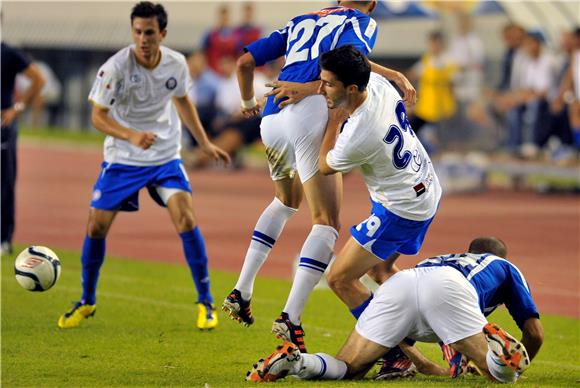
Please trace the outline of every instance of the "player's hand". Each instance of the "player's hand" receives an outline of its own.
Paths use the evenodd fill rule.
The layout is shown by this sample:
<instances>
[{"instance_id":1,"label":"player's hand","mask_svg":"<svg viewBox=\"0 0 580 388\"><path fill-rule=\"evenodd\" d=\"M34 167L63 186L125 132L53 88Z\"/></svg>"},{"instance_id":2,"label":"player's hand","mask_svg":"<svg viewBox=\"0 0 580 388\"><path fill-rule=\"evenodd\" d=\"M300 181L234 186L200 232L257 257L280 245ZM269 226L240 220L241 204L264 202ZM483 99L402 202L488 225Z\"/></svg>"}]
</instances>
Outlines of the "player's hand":
<instances>
[{"instance_id":1,"label":"player's hand","mask_svg":"<svg viewBox=\"0 0 580 388\"><path fill-rule=\"evenodd\" d=\"M272 90L265 94L265 97L274 96L274 103L284 99L279 105L282 108L288 105L297 103L306 97L312 95L312 91L307 84L287 81L276 81L265 84L266 88L271 86Z\"/></svg>"},{"instance_id":2,"label":"player's hand","mask_svg":"<svg viewBox=\"0 0 580 388\"><path fill-rule=\"evenodd\" d=\"M1 111L1 123L2 127L10 125L15 120L18 115L18 112L12 107Z\"/></svg>"},{"instance_id":3,"label":"player's hand","mask_svg":"<svg viewBox=\"0 0 580 388\"><path fill-rule=\"evenodd\" d=\"M417 100L417 93L415 89L409 80L401 73L400 76L393 80L399 88L403 94L403 98L404 102L407 107L411 107L415 105Z\"/></svg>"},{"instance_id":4,"label":"player's hand","mask_svg":"<svg viewBox=\"0 0 580 388\"><path fill-rule=\"evenodd\" d=\"M258 102L254 107L250 108L247 109L242 107L241 110L241 114L246 118L250 118L254 117L259 116L262 108L262 104L259 100Z\"/></svg>"},{"instance_id":5,"label":"player's hand","mask_svg":"<svg viewBox=\"0 0 580 388\"><path fill-rule=\"evenodd\" d=\"M219 147L210 142L206 143L208 144L201 146L200 144L200 149L214 161L218 161L223 160L227 166L231 163L231 159L228 153Z\"/></svg>"},{"instance_id":6,"label":"player's hand","mask_svg":"<svg viewBox=\"0 0 580 388\"><path fill-rule=\"evenodd\" d=\"M130 143L144 150L149 149L156 141L157 137L154 133L150 132L145 132L133 131L129 137L128 140Z\"/></svg>"}]
</instances>

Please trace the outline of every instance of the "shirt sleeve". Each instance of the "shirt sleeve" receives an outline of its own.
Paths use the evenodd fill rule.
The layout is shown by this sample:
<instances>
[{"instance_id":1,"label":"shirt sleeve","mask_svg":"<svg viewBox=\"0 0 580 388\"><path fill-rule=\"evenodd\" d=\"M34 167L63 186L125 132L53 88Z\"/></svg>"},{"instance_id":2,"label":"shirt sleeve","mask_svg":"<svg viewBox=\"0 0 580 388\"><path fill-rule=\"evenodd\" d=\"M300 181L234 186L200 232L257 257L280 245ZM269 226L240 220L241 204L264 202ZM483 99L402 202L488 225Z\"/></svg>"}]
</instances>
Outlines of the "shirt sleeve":
<instances>
[{"instance_id":1,"label":"shirt sleeve","mask_svg":"<svg viewBox=\"0 0 580 388\"><path fill-rule=\"evenodd\" d=\"M251 53L256 63L256 66L261 66L268 62L285 55L288 35L288 25L284 28L273 32L267 37L258 40L250 44L244 48L244 51Z\"/></svg>"},{"instance_id":2,"label":"shirt sleeve","mask_svg":"<svg viewBox=\"0 0 580 388\"><path fill-rule=\"evenodd\" d=\"M352 137L347 134L343 128L343 133L340 134L333 149L328 152L326 159L326 161L329 167L336 171L347 172L358 166L363 165L366 161L365 153L357 142L353 141Z\"/></svg>"},{"instance_id":3,"label":"shirt sleeve","mask_svg":"<svg viewBox=\"0 0 580 388\"><path fill-rule=\"evenodd\" d=\"M111 109L118 101L124 85L123 78L112 63L106 62L99 70L89 95L89 100L100 106Z\"/></svg>"},{"instance_id":4,"label":"shirt sleeve","mask_svg":"<svg viewBox=\"0 0 580 388\"><path fill-rule=\"evenodd\" d=\"M347 45L352 45L366 56L368 56L374 46L378 31L376 21L367 15L364 15L360 17L352 17L346 20L345 29L340 35L336 47L339 47Z\"/></svg>"},{"instance_id":5,"label":"shirt sleeve","mask_svg":"<svg viewBox=\"0 0 580 388\"><path fill-rule=\"evenodd\" d=\"M539 314L530 292L527 282L518 268L511 264L507 268L508 273L506 279L507 283L505 288L506 298L505 304L510 314L514 319L520 329L522 329L525 321L530 318L539 318Z\"/></svg>"},{"instance_id":6,"label":"shirt sleeve","mask_svg":"<svg viewBox=\"0 0 580 388\"><path fill-rule=\"evenodd\" d=\"M180 60L181 69L179 78L177 81L177 86L174 95L177 97L183 97L188 95L188 92L192 85L192 81L188 69L185 57Z\"/></svg>"}]
</instances>

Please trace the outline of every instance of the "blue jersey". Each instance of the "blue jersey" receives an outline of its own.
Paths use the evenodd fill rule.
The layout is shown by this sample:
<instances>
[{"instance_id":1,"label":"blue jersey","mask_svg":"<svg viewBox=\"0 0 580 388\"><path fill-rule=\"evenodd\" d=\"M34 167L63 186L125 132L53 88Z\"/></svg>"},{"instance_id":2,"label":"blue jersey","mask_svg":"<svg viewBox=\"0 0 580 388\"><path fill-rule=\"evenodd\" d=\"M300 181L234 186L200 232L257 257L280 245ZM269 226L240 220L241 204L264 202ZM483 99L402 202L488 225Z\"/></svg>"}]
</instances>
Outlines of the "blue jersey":
<instances>
[{"instance_id":1,"label":"blue jersey","mask_svg":"<svg viewBox=\"0 0 580 388\"><path fill-rule=\"evenodd\" d=\"M285 64L279 76L279 80L305 83L319 79L320 71L318 61L320 55L341 46L348 45L353 45L365 55L369 54L374 45L377 33L376 22L369 16L357 10L339 6L325 8L316 12L298 16L289 21L283 29L277 30L268 36L248 45L245 49L252 54L257 66L262 66L267 62L285 55ZM280 109L271 96L267 101L264 111L263 116L279 112Z\"/></svg>"},{"instance_id":2,"label":"blue jersey","mask_svg":"<svg viewBox=\"0 0 580 388\"><path fill-rule=\"evenodd\" d=\"M526 319L539 316L537 309L533 300L527 283L523 275L516 266L504 259L490 254L468 254L453 254L429 258L419 263L416 267L445 266L453 267L462 273L474 287L478 294L480 308L486 317L500 305L504 304L521 330Z\"/></svg>"}]
</instances>

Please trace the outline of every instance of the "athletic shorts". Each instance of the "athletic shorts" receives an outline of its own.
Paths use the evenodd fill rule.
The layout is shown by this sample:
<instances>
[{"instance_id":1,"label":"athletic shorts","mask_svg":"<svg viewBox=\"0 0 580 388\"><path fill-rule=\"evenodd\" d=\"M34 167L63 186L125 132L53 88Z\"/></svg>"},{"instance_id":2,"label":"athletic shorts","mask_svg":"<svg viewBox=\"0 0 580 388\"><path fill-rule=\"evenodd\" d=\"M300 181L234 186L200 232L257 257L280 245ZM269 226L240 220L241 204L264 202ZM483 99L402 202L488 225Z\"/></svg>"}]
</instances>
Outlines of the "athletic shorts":
<instances>
[{"instance_id":1,"label":"athletic shorts","mask_svg":"<svg viewBox=\"0 0 580 388\"><path fill-rule=\"evenodd\" d=\"M328 119L328 110L325 98L321 95L313 95L305 98L298 103L287 106L278 113L264 117L261 122L261 135L262 141L265 146L272 180L280 180L294 177L297 172L302 184L318 173L318 164L320 148Z\"/></svg>"},{"instance_id":2,"label":"athletic shorts","mask_svg":"<svg viewBox=\"0 0 580 388\"><path fill-rule=\"evenodd\" d=\"M356 330L363 337L373 342L389 348L396 346L406 337L423 342L436 342L441 341L448 345L482 332L487 321L478 306L478 296L474 288L460 272L451 267L424 267L405 270L397 273L381 285L368 306L357 321Z\"/></svg>"},{"instance_id":3,"label":"athletic shorts","mask_svg":"<svg viewBox=\"0 0 580 388\"><path fill-rule=\"evenodd\" d=\"M91 208L113 211L137 211L139 207L138 196L141 188L147 188L151 197L161 206L166 206L169 197L177 192L191 192L192 190L181 160L174 160L160 166L132 166L121 164L103 162L101 172L93 190Z\"/></svg>"},{"instance_id":4,"label":"athletic shorts","mask_svg":"<svg viewBox=\"0 0 580 388\"><path fill-rule=\"evenodd\" d=\"M365 249L373 254L381 260L385 260L395 253L399 253L407 255L413 255L417 254L421 247L428 229L434 217L424 221L416 221L407 219L394 214L379 203L372 200L371 216L356 226L351 227L350 231L353 238Z\"/></svg>"}]
</instances>

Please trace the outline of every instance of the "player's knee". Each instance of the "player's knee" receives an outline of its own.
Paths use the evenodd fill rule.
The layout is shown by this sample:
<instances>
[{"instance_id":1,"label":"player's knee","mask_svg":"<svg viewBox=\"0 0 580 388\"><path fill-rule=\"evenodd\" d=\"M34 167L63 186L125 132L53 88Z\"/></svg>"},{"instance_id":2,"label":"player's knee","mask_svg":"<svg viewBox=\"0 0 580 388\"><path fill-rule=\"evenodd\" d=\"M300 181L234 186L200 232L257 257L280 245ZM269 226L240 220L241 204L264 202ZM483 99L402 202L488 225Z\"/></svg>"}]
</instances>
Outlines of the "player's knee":
<instances>
[{"instance_id":1,"label":"player's knee","mask_svg":"<svg viewBox=\"0 0 580 388\"><path fill-rule=\"evenodd\" d=\"M87 230L87 234L90 238L95 239L102 239L106 237L109 228L108 224L91 219L88 224Z\"/></svg>"},{"instance_id":2,"label":"player's knee","mask_svg":"<svg viewBox=\"0 0 580 388\"><path fill-rule=\"evenodd\" d=\"M342 273L331 270L327 276L327 282L329 286L337 295L341 295L345 290L349 288L349 283L350 279Z\"/></svg>"},{"instance_id":3,"label":"player's knee","mask_svg":"<svg viewBox=\"0 0 580 388\"><path fill-rule=\"evenodd\" d=\"M176 223L176 229L177 227L179 233L190 231L194 229L196 225L195 219L192 213L186 212L184 212L184 213L180 215Z\"/></svg>"}]
</instances>

